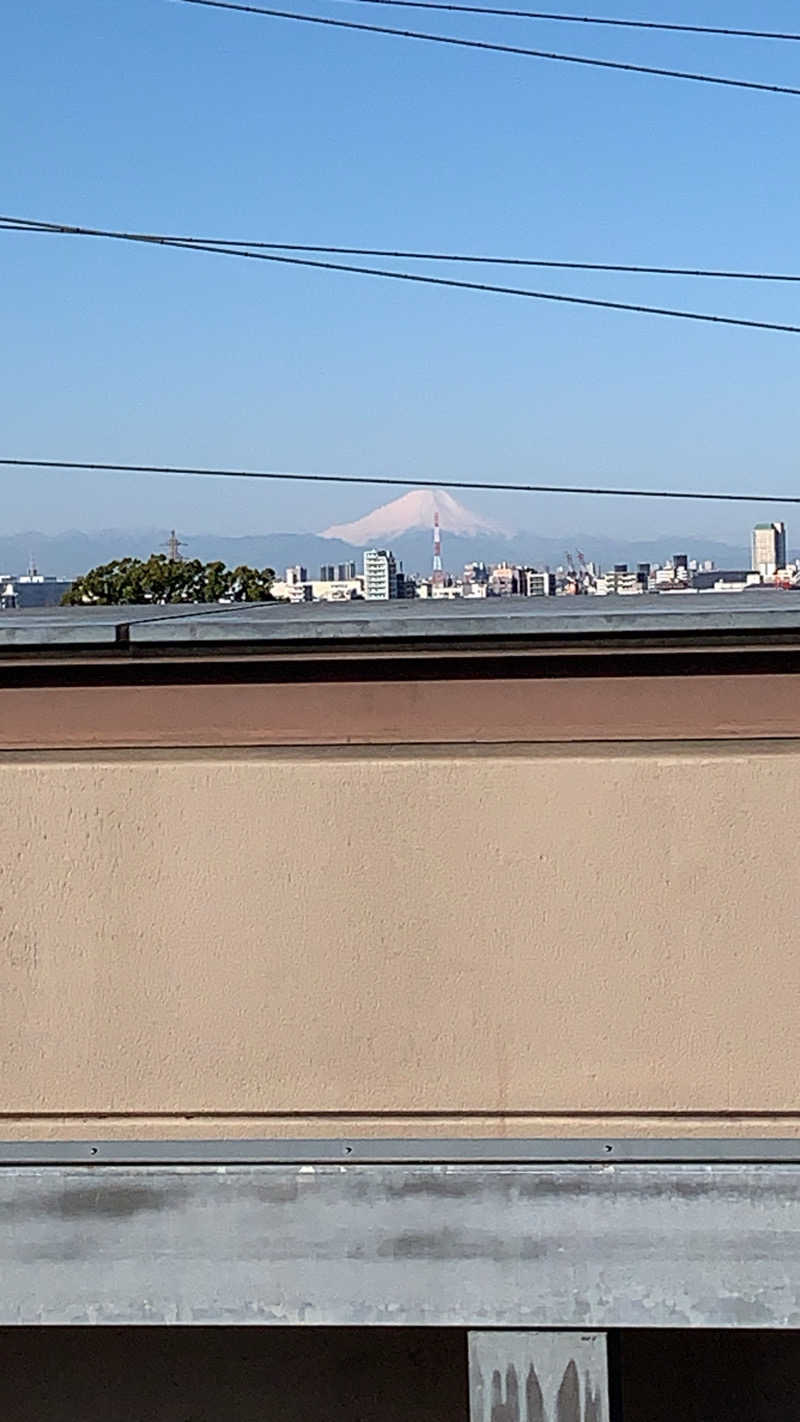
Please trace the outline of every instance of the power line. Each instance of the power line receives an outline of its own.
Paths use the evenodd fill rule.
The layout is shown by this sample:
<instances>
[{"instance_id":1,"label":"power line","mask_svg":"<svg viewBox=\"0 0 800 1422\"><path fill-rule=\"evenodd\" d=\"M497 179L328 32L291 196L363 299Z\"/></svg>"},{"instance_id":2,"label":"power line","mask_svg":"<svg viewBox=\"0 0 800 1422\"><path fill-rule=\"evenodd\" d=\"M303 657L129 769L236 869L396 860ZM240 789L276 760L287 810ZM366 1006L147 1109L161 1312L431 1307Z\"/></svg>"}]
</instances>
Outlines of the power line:
<instances>
[{"instance_id":1,"label":"power line","mask_svg":"<svg viewBox=\"0 0 800 1422\"><path fill-rule=\"evenodd\" d=\"M509 54L588 67L683 80L720 86L796 96L800 96L800 88L789 86L593 57L573 55L456 36L449 36L289 11L240 3L236 0L177 0L184 4L245 13L352 31L385 35L477 50Z\"/></svg>"},{"instance_id":2,"label":"power line","mask_svg":"<svg viewBox=\"0 0 800 1422\"><path fill-rule=\"evenodd\" d=\"M592 16L546 11L534 11L459 3L446 3L442 0L355 0L355 3L368 4L442 12L452 12L589 26L724 37L779 41L800 41L799 33L625 18Z\"/></svg>"},{"instance_id":3,"label":"power line","mask_svg":"<svg viewBox=\"0 0 800 1422\"><path fill-rule=\"evenodd\" d=\"M800 334L800 325L700 312L684 309L550 292L497 284L327 260L221 246L192 239L173 238L159 235L57 225L32 224L26 228L16 225L6 226L6 230L38 232L48 235L84 236L132 242L327 271L333 271L434 287L512 296L549 303L667 317L701 323L794 334Z\"/></svg>"},{"instance_id":4,"label":"power line","mask_svg":"<svg viewBox=\"0 0 800 1422\"><path fill-rule=\"evenodd\" d=\"M546 494L744 503L762 503L792 505L800 504L800 495L717 492L573 485L406 478L377 475L357 475L164 465L13 458L0 458L0 467L110 473L127 473L178 476L401 487Z\"/></svg>"},{"instance_id":5,"label":"power line","mask_svg":"<svg viewBox=\"0 0 800 1422\"><path fill-rule=\"evenodd\" d=\"M498 256L409 249L395 249L260 241L174 234L120 233L112 234L132 240L166 241L189 246L200 243L202 251L208 247L298 253L341 255L386 259L412 260L467 265L471 264L512 267L733 280L774 283L800 283L800 273L781 273L731 269L695 268ZM0 230L53 233L59 235L110 235L99 230L0 215Z\"/></svg>"}]
</instances>

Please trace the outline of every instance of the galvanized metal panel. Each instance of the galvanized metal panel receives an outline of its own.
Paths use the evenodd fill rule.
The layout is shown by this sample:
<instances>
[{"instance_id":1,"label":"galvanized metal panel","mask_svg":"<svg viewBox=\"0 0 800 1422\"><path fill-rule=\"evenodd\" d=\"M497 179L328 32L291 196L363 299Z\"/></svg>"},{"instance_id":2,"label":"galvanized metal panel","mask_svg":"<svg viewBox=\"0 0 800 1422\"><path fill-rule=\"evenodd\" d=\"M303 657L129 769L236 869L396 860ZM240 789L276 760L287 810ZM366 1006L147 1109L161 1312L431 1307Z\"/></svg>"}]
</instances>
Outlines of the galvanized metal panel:
<instances>
[{"instance_id":1,"label":"galvanized metal panel","mask_svg":"<svg viewBox=\"0 0 800 1422\"><path fill-rule=\"evenodd\" d=\"M590 1330L630 1326L800 1327L800 1168L796 1165L429 1165L7 1166L0 1169L0 1323L146 1323L407 1324Z\"/></svg>"},{"instance_id":2,"label":"galvanized metal panel","mask_svg":"<svg viewBox=\"0 0 800 1422\"><path fill-rule=\"evenodd\" d=\"M470 1332L469 1339L470 1422L609 1422L607 1342L605 1334L584 1334L537 1331L498 1331Z\"/></svg>"}]
</instances>

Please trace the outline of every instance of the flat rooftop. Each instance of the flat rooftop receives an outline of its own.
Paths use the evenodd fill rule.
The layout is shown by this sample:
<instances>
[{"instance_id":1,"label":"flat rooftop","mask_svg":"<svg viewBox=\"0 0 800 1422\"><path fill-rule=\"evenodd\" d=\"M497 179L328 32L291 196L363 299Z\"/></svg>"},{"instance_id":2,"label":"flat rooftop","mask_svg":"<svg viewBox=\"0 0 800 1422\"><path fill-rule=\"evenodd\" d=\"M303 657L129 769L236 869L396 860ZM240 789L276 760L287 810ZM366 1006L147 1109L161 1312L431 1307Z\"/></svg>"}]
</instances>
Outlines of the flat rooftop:
<instances>
[{"instance_id":1,"label":"flat rooftop","mask_svg":"<svg viewBox=\"0 0 800 1422\"><path fill-rule=\"evenodd\" d=\"M299 650L356 643L403 644L463 642L558 642L566 644L609 638L628 640L707 638L800 638L800 591L766 589L738 594L670 594L546 599L426 600L300 604L273 603L265 604L78 607L0 611L0 655L38 648L43 651L122 650L170 648L186 650L226 646L231 649L292 645Z\"/></svg>"}]
</instances>

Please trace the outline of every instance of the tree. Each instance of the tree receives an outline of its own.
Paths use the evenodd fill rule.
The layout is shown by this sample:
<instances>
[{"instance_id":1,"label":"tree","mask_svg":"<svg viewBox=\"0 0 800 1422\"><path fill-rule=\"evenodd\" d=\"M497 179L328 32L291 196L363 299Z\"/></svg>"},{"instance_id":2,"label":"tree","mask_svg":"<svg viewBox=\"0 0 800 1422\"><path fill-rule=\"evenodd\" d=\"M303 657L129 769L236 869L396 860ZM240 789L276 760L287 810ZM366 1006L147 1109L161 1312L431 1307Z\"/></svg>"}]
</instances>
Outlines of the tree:
<instances>
[{"instance_id":1,"label":"tree","mask_svg":"<svg viewBox=\"0 0 800 1422\"><path fill-rule=\"evenodd\" d=\"M175 560L158 553L145 560L126 558L96 567L77 579L62 598L62 605L96 605L101 606L143 604L194 604L233 601L263 602L272 600L273 569L258 570L243 565L231 571L219 560L204 564L199 560Z\"/></svg>"},{"instance_id":2,"label":"tree","mask_svg":"<svg viewBox=\"0 0 800 1422\"><path fill-rule=\"evenodd\" d=\"M218 602L229 595L230 589L230 573L221 559L205 565L202 592L198 600L203 602L210 603Z\"/></svg>"},{"instance_id":3,"label":"tree","mask_svg":"<svg viewBox=\"0 0 800 1422\"><path fill-rule=\"evenodd\" d=\"M231 595L234 601L257 602L270 601L272 597L271 590L274 574L273 570L267 568L258 570L242 565L234 570L231 576Z\"/></svg>"}]
</instances>

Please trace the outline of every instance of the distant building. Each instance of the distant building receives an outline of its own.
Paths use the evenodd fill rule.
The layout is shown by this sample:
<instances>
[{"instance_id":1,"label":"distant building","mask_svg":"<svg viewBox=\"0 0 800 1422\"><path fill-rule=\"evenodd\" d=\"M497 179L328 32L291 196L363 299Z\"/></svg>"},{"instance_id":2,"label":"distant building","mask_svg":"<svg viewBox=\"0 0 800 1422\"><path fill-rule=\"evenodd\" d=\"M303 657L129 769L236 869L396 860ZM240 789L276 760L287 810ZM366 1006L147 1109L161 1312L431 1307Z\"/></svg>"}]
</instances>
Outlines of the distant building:
<instances>
[{"instance_id":1,"label":"distant building","mask_svg":"<svg viewBox=\"0 0 800 1422\"><path fill-rule=\"evenodd\" d=\"M335 565L322 565L320 568L319 581L324 582L333 582L337 580L337 570Z\"/></svg>"},{"instance_id":2,"label":"distant building","mask_svg":"<svg viewBox=\"0 0 800 1422\"><path fill-rule=\"evenodd\" d=\"M489 581L489 568L485 562L479 561L466 564L464 568L463 579L464 584L468 584L481 587L485 589Z\"/></svg>"},{"instance_id":3,"label":"distant building","mask_svg":"<svg viewBox=\"0 0 800 1422\"><path fill-rule=\"evenodd\" d=\"M390 551L373 549L364 552L364 597L368 600L386 600L398 598L397 566L394 556Z\"/></svg>"},{"instance_id":4,"label":"distant building","mask_svg":"<svg viewBox=\"0 0 800 1422\"><path fill-rule=\"evenodd\" d=\"M363 597L363 579L356 577L352 579L316 580L309 584L313 601L333 602L352 601Z\"/></svg>"},{"instance_id":5,"label":"distant building","mask_svg":"<svg viewBox=\"0 0 800 1422\"><path fill-rule=\"evenodd\" d=\"M522 568L519 573L520 581L520 590L522 595L530 597L554 596L556 591L556 579L554 573L527 568Z\"/></svg>"},{"instance_id":6,"label":"distant building","mask_svg":"<svg viewBox=\"0 0 800 1422\"><path fill-rule=\"evenodd\" d=\"M7 608L42 608L59 606L64 595L72 586L73 581L43 576L35 572L20 577L2 576L2 605Z\"/></svg>"},{"instance_id":7,"label":"distant building","mask_svg":"<svg viewBox=\"0 0 800 1422\"><path fill-rule=\"evenodd\" d=\"M635 571L630 571L627 564L616 564L614 569L597 579L595 590L598 595L638 595L647 592L650 574L648 565L642 565Z\"/></svg>"},{"instance_id":8,"label":"distant building","mask_svg":"<svg viewBox=\"0 0 800 1422\"><path fill-rule=\"evenodd\" d=\"M417 596L417 582L414 576L403 571L402 562L397 572L397 598L412 599Z\"/></svg>"},{"instance_id":9,"label":"distant building","mask_svg":"<svg viewBox=\"0 0 800 1422\"><path fill-rule=\"evenodd\" d=\"M356 577L356 565L354 561L337 564L336 580L340 582L353 581Z\"/></svg>"},{"instance_id":10,"label":"distant building","mask_svg":"<svg viewBox=\"0 0 800 1422\"><path fill-rule=\"evenodd\" d=\"M299 566L294 568L286 568L286 580L273 582L273 593L276 598L292 603L313 602L342 602L356 600L363 597L363 578L357 575L346 579L309 579L305 568Z\"/></svg>"},{"instance_id":11,"label":"distant building","mask_svg":"<svg viewBox=\"0 0 800 1422\"><path fill-rule=\"evenodd\" d=\"M718 591L742 591L747 588L758 587L761 582L761 574L748 570L734 570L717 569L713 570L700 570L692 575L691 586L699 592Z\"/></svg>"},{"instance_id":12,"label":"distant building","mask_svg":"<svg viewBox=\"0 0 800 1422\"><path fill-rule=\"evenodd\" d=\"M503 563L496 566L491 570L488 585L489 595L502 597L520 594L520 570L515 566Z\"/></svg>"},{"instance_id":13,"label":"distant building","mask_svg":"<svg viewBox=\"0 0 800 1422\"><path fill-rule=\"evenodd\" d=\"M765 524L757 524L753 530L751 567L765 577L774 577L777 570L785 567L787 562L786 527L782 521Z\"/></svg>"},{"instance_id":14,"label":"distant building","mask_svg":"<svg viewBox=\"0 0 800 1422\"><path fill-rule=\"evenodd\" d=\"M645 564L639 564L640 570L648 568L646 583L651 590L666 591L680 591L688 589L693 575L690 571L688 555L683 554L677 554L662 567Z\"/></svg>"}]
</instances>

